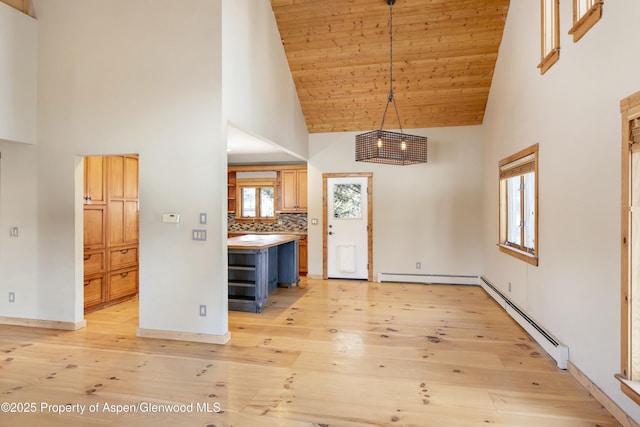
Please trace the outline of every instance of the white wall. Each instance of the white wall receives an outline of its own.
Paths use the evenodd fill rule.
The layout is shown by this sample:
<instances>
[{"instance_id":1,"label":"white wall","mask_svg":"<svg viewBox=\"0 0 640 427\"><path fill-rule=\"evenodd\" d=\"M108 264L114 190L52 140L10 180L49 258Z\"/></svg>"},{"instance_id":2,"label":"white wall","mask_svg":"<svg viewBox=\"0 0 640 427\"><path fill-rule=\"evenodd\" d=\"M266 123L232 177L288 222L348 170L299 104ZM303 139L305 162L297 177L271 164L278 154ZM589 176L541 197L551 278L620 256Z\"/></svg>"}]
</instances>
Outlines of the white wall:
<instances>
[{"instance_id":1,"label":"white wall","mask_svg":"<svg viewBox=\"0 0 640 427\"><path fill-rule=\"evenodd\" d=\"M269 0L231 0L222 2L224 20L222 21L223 43L223 122L228 121L243 130L273 142L300 157L306 159L308 151L308 133L273 12Z\"/></svg>"},{"instance_id":2,"label":"white wall","mask_svg":"<svg viewBox=\"0 0 640 427\"><path fill-rule=\"evenodd\" d=\"M82 276L77 273L82 262L81 191L78 185L79 156L91 154L139 153L140 157L140 328L220 335L227 334L226 285L223 275L226 264L222 223L226 222L226 209L221 196L225 183L226 152L221 128L220 1L195 0L187 7L177 0L107 1L60 0L35 2L39 28L38 196L39 240L39 305L30 308L29 317L77 322L83 318L82 299ZM197 227L200 212L208 212L208 242L192 242L190 229ZM183 221L177 226L161 223L163 212L179 212ZM198 306L206 303L209 316L199 317Z\"/></svg>"},{"instance_id":3,"label":"white wall","mask_svg":"<svg viewBox=\"0 0 640 427\"><path fill-rule=\"evenodd\" d=\"M13 317L28 317L33 312L29 309L38 305L38 284L36 247L38 230L37 217L37 149L35 145L0 141L0 316ZM10 227L18 227L18 237L9 237ZM17 300L13 303L8 302L8 292L14 292Z\"/></svg>"},{"instance_id":4,"label":"white wall","mask_svg":"<svg viewBox=\"0 0 640 427\"><path fill-rule=\"evenodd\" d=\"M0 140L6 140L29 143L36 143L36 107L37 41L37 24L34 19L1 2L0 4Z\"/></svg>"},{"instance_id":5,"label":"white wall","mask_svg":"<svg viewBox=\"0 0 640 427\"><path fill-rule=\"evenodd\" d=\"M640 57L632 53L637 50L637 22L640 17L640 3L635 0L621 0L604 4L604 18L575 45L567 32L571 25L571 1L561 1L561 59L542 77L536 67L539 61L539 2L511 2L484 123L484 273L487 278L570 348L570 360L633 417L640 421L640 409L620 392L614 374L620 371L620 139L619 101L640 89L638 77ZM497 250L498 160L535 143L539 143L539 267L533 267ZM512 282L512 292L508 292L508 282Z\"/></svg>"},{"instance_id":6,"label":"white wall","mask_svg":"<svg viewBox=\"0 0 640 427\"><path fill-rule=\"evenodd\" d=\"M194 0L187 7L179 0L59 0L55 2L36 0L37 28L38 145L30 146L0 142L0 230L0 257L0 316L81 323L83 316L82 155L140 154L140 329L224 336L228 335L226 269L226 131L228 119L267 137L304 157L308 149L306 128L290 77L269 1ZM166 212L181 213L180 225L162 224L161 215ZM191 241L192 228L207 228L208 242ZM12 240L5 237L10 226L20 226L20 237ZM0 102L18 108L17 101L0 94ZM208 213L208 225L198 225L200 212ZM16 292L16 303L5 303L7 292ZM200 304L207 305L208 317L199 317Z\"/></svg>"},{"instance_id":7,"label":"white wall","mask_svg":"<svg viewBox=\"0 0 640 427\"><path fill-rule=\"evenodd\" d=\"M409 133L428 137L428 164L397 166L355 162L354 157L356 132L310 134L308 172L309 216L309 275L322 276L322 177L322 173L373 172L373 252L374 278L379 273L480 275L482 271L482 238L480 230L482 225L482 132L480 126L405 130ZM319 219L318 225L310 225L313 218ZM422 262L422 269L416 270L417 261Z\"/></svg>"}]
</instances>

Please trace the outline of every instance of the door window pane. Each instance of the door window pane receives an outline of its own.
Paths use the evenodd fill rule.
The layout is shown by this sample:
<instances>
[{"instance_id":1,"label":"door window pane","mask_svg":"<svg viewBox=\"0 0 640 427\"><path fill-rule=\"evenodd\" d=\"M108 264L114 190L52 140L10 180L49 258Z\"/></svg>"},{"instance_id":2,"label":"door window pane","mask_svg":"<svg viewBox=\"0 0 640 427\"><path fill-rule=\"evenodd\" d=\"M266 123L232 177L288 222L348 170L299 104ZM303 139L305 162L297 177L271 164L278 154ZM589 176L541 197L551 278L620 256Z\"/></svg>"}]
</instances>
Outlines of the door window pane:
<instances>
[{"instance_id":1,"label":"door window pane","mask_svg":"<svg viewBox=\"0 0 640 427\"><path fill-rule=\"evenodd\" d=\"M334 208L333 216L337 219L358 219L362 218L362 186L359 184L336 184L333 186Z\"/></svg>"}]
</instances>

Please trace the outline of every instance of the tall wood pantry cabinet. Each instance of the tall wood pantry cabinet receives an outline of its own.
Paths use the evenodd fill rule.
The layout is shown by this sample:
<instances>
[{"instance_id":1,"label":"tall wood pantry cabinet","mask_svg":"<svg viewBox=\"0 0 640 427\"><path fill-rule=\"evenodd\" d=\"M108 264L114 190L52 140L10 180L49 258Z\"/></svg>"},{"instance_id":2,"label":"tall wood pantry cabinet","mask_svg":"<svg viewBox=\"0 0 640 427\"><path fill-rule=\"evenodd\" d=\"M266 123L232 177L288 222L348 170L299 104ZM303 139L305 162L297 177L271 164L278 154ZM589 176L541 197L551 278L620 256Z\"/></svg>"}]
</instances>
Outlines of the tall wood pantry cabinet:
<instances>
[{"instance_id":1,"label":"tall wood pantry cabinet","mask_svg":"<svg viewBox=\"0 0 640 427\"><path fill-rule=\"evenodd\" d=\"M138 219L139 215L138 180L138 156L132 155L121 156L91 156L85 158L84 233L84 310L92 310L133 297L138 294Z\"/></svg>"}]
</instances>

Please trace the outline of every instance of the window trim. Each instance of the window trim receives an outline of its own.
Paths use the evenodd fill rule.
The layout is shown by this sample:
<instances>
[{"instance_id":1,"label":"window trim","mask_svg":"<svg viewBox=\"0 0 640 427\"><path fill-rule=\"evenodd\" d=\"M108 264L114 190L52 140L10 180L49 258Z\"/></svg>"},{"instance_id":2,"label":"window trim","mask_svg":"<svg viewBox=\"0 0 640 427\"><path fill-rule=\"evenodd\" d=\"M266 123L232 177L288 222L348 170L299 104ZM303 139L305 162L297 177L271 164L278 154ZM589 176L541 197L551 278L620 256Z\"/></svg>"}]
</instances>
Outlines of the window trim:
<instances>
[{"instance_id":1,"label":"window trim","mask_svg":"<svg viewBox=\"0 0 640 427\"><path fill-rule=\"evenodd\" d=\"M499 217L499 224L498 249L502 252L535 266L538 266L539 260L538 224L539 212L539 207L538 196L539 192L538 177L538 158L539 144L535 144L499 161L498 170L498 185L499 203L498 207ZM534 173L535 190L534 199L534 247L532 251L510 245L507 240L507 198L506 183L508 178L524 174L506 174L502 172L503 167L507 165L519 162L520 160L523 164L513 167L526 170ZM530 156L532 159L525 159Z\"/></svg>"},{"instance_id":2,"label":"window trim","mask_svg":"<svg viewBox=\"0 0 640 427\"><path fill-rule=\"evenodd\" d=\"M594 2L589 9L585 11L583 15L579 15L579 0L573 0L573 25L568 34L573 35L573 41L574 43L578 41L602 18L603 10L603 0L593 0Z\"/></svg>"},{"instance_id":3,"label":"window trim","mask_svg":"<svg viewBox=\"0 0 640 427\"><path fill-rule=\"evenodd\" d=\"M260 178L256 179L236 179L236 222L250 222L273 223L277 222L277 180L274 178ZM242 207L243 201L242 192L243 188L265 188L267 187L273 188L274 194L274 217L265 217L259 216L260 211L259 192L256 195L256 217L242 217Z\"/></svg>"},{"instance_id":4,"label":"window trim","mask_svg":"<svg viewBox=\"0 0 640 427\"><path fill-rule=\"evenodd\" d=\"M541 75L545 74L559 59L560 51L560 35L559 4L559 0L540 0L541 4L541 61L539 65ZM553 9L553 22L549 23L546 22L546 2L550 2L550 4ZM552 45L547 51L545 43L548 28L553 32L552 37Z\"/></svg>"},{"instance_id":5,"label":"window trim","mask_svg":"<svg viewBox=\"0 0 640 427\"><path fill-rule=\"evenodd\" d=\"M632 121L640 117L640 92L637 92L629 97L622 100L620 106L622 127L621 150L621 260L621 291L620 295L621 313L621 373L614 375L620 382L621 391L635 402L640 404L640 378L633 378L631 365L633 358L632 350L633 332L631 328L632 318L632 311L640 309L640 302L633 292L631 278L631 267L630 258L634 255L630 252L632 246L630 228L631 176L632 172L630 166L633 150ZM640 330L636 334L640 340Z\"/></svg>"}]
</instances>

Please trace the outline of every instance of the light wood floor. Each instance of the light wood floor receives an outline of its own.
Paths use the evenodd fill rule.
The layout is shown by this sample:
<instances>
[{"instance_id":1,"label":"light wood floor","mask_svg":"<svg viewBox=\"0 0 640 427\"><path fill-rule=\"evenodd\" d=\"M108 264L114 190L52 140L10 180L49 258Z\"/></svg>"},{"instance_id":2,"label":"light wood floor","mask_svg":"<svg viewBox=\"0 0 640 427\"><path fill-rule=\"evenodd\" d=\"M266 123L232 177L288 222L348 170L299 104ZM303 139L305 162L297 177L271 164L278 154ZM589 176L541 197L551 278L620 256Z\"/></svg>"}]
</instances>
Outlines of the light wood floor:
<instances>
[{"instance_id":1,"label":"light wood floor","mask_svg":"<svg viewBox=\"0 0 640 427\"><path fill-rule=\"evenodd\" d=\"M616 426L620 424L567 372L560 369L480 287L366 283L350 281L308 281L299 289L275 289L262 314L230 312L231 343L225 346L138 338L134 335L137 327L137 300L87 315L88 328L70 333L0 325L0 402L10 402L10 409L34 409L28 403L36 403L36 413L0 413L1 426L89 426L93 425L250 426L421 426ZM42 404L86 404L85 413L55 414ZM181 413L161 413L150 404L182 404ZM114 414L133 405L146 412Z\"/></svg>"}]
</instances>

